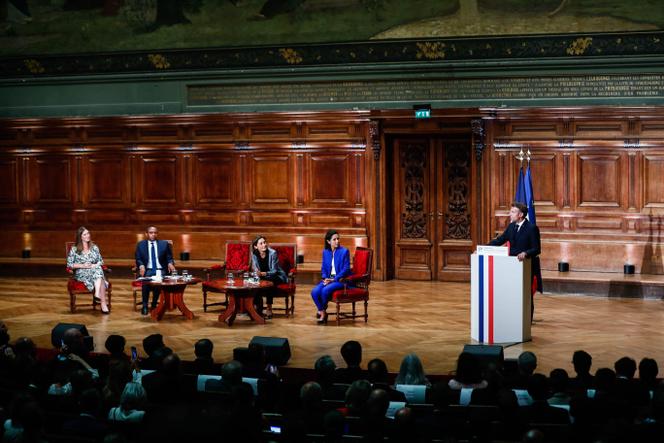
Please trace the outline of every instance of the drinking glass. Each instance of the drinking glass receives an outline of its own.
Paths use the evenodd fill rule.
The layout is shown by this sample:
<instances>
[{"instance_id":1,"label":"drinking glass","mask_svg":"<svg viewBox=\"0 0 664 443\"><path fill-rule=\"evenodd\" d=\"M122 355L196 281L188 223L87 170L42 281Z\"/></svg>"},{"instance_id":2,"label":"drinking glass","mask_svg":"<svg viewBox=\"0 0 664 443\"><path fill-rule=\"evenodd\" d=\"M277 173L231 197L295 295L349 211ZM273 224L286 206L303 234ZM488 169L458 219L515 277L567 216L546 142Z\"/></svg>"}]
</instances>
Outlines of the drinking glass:
<instances>
[{"instance_id":1,"label":"drinking glass","mask_svg":"<svg viewBox=\"0 0 664 443\"><path fill-rule=\"evenodd\" d=\"M189 281L190 280L190 276L189 275L188 270L183 270L182 275L182 276L185 281Z\"/></svg>"},{"instance_id":2,"label":"drinking glass","mask_svg":"<svg viewBox=\"0 0 664 443\"><path fill-rule=\"evenodd\" d=\"M232 272L228 272L227 275L227 280L230 285L234 284L234 277Z\"/></svg>"}]
</instances>

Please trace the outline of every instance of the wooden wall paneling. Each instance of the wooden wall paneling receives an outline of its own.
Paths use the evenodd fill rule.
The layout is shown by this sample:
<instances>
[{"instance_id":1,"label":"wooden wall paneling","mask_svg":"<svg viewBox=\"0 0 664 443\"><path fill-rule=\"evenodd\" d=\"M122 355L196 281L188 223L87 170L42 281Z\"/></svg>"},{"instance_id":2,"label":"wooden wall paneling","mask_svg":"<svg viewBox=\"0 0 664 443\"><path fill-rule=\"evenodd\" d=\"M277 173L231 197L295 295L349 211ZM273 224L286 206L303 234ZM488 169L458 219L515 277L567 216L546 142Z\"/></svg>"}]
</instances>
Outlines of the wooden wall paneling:
<instances>
[{"instance_id":1,"label":"wooden wall paneling","mask_svg":"<svg viewBox=\"0 0 664 443\"><path fill-rule=\"evenodd\" d=\"M309 194L310 198L309 204L313 207L317 207L352 206L350 189L353 167L350 155L345 153L327 153L317 152L309 154L308 169Z\"/></svg>"},{"instance_id":2,"label":"wooden wall paneling","mask_svg":"<svg viewBox=\"0 0 664 443\"><path fill-rule=\"evenodd\" d=\"M140 162L140 167L138 172L139 182L139 203L151 206L169 206L175 210L182 200L181 195L180 177L182 172L177 155L146 155L139 156Z\"/></svg>"},{"instance_id":3,"label":"wooden wall paneling","mask_svg":"<svg viewBox=\"0 0 664 443\"><path fill-rule=\"evenodd\" d=\"M626 175L623 163L624 156L618 153L612 154L598 154L590 153L580 150L578 154L578 165L576 173L576 177L578 200L578 210L583 210L587 208L619 208L624 207L623 200L623 182Z\"/></svg>"},{"instance_id":4,"label":"wooden wall paneling","mask_svg":"<svg viewBox=\"0 0 664 443\"><path fill-rule=\"evenodd\" d=\"M627 135L627 122L625 121L608 119L604 120L577 120L572 121L572 135L576 138L589 139L593 140L602 139L610 139L615 137L619 137Z\"/></svg>"},{"instance_id":5,"label":"wooden wall paneling","mask_svg":"<svg viewBox=\"0 0 664 443\"><path fill-rule=\"evenodd\" d=\"M74 205L74 187L78 182L78 172L74 158L66 155L44 155L42 156L36 156L31 159L29 167L30 198L30 202L37 205L59 204L70 205Z\"/></svg>"},{"instance_id":6,"label":"wooden wall paneling","mask_svg":"<svg viewBox=\"0 0 664 443\"><path fill-rule=\"evenodd\" d=\"M128 158L126 155L91 154L81 158L81 182L85 184L82 188L84 192L81 198L82 203L87 206L115 205L124 206L129 205L130 182L129 177L130 172Z\"/></svg>"},{"instance_id":7,"label":"wooden wall paneling","mask_svg":"<svg viewBox=\"0 0 664 443\"><path fill-rule=\"evenodd\" d=\"M276 154L256 153L248 156L249 195L250 208L279 207L286 208L294 205L293 197L294 193L294 187L292 178L296 176L293 172L294 165L290 155L283 153Z\"/></svg>"},{"instance_id":8,"label":"wooden wall paneling","mask_svg":"<svg viewBox=\"0 0 664 443\"><path fill-rule=\"evenodd\" d=\"M643 181L643 205L649 214L654 213L658 213L664 209L664 180L661 178L664 177L664 152L660 154L653 154L647 153L643 155L642 167L644 180Z\"/></svg>"},{"instance_id":9,"label":"wooden wall paneling","mask_svg":"<svg viewBox=\"0 0 664 443\"><path fill-rule=\"evenodd\" d=\"M239 191L239 167L238 156L233 155L229 152L219 152L215 153L203 152L192 155L192 170L193 206L198 207L206 207L210 206L221 207L230 207L237 203Z\"/></svg>"},{"instance_id":10,"label":"wooden wall paneling","mask_svg":"<svg viewBox=\"0 0 664 443\"><path fill-rule=\"evenodd\" d=\"M19 188L20 184L19 171L19 163L20 159L16 157L13 158L12 157L0 157L0 203L4 206L13 206L19 204Z\"/></svg>"}]
</instances>

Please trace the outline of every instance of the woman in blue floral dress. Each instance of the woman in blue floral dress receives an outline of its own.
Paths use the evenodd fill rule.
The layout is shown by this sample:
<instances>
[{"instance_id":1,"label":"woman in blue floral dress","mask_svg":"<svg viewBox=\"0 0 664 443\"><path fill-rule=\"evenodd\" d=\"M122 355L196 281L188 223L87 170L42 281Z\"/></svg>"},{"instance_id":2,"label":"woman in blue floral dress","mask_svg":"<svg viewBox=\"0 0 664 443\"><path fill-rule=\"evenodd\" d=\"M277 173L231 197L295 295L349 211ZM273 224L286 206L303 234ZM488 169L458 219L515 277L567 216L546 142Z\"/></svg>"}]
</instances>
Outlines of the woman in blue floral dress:
<instances>
[{"instance_id":1,"label":"woman in blue floral dress","mask_svg":"<svg viewBox=\"0 0 664 443\"><path fill-rule=\"evenodd\" d=\"M80 227L77 231L75 244L69 252L67 260L67 266L74 271L74 278L84 284L88 290L93 291L95 297L100 300L102 314L109 314L106 293L108 283L105 279L102 267L104 262L99 249L96 244L92 242L90 232L84 227Z\"/></svg>"}]
</instances>

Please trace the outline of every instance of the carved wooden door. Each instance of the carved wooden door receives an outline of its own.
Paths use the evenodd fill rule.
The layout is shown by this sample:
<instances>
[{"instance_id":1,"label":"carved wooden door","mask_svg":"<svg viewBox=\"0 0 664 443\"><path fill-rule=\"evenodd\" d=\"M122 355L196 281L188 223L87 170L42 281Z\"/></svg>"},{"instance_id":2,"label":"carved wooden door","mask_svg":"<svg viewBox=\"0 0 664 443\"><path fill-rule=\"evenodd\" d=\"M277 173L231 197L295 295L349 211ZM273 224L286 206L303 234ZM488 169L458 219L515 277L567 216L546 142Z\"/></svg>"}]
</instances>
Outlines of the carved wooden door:
<instances>
[{"instance_id":1,"label":"carved wooden door","mask_svg":"<svg viewBox=\"0 0 664 443\"><path fill-rule=\"evenodd\" d=\"M428 138L420 139L396 139L394 143L394 184L395 232L395 277L402 279L431 280L433 276L433 247L435 240L435 231L434 214L436 203L435 197L436 177L436 157L435 140Z\"/></svg>"},{"instance_id":2,"label":"carved wooden door","mask_svg":"<svg viewBox=\"0 0 664 443\"><path fill-rule=\"evenodd\" d=\"M470 145L469 140L454 140L433 137L394 139L394 194L394 277L401 279L428 280L466 280L469 266L469 254L472 246L470 224Z\"/></svg>"}]
</instances>

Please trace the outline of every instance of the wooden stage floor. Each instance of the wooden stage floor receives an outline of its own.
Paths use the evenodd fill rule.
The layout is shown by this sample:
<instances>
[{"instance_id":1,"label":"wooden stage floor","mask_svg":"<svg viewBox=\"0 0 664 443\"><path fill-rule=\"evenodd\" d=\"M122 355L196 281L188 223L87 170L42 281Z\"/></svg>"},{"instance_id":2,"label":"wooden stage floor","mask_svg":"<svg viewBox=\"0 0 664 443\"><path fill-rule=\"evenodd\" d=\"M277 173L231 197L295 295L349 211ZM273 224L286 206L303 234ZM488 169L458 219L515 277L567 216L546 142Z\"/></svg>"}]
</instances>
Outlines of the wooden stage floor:
<instances>
[{"instance_id":1,"label":"wooden stage floor","mask_svg":"<svg viewBox=\"0 0 664 443\"><path fill-rule=\"evenodd\" d=\"M315 309L309 295L312 285L298 285L294 318L277 315L264 326L239 318L231 328L217 321L218 311L203 312L200 285L188 287L184 300L196 316L191 322L172 311L160 323L133 310L129 279L113 279L113 312L107 316L84 307L75 314L70 313L65 277L40 279L0 277L0 318L7 323L12 341L21 336L33 337L39 347L50 347L50 331L57 322L84 323L95 341L95 350L104 352L104 341L108 334L123 334L127 339L127 349L135 343L142 353L141 339L147 335L158 332L164 335L166 343L185 359L193 359L193 345L198 338L208 337L214 342L216 362L231 359L233 348L247 345L253 336L288 337L293 355L288 366L311 368L317 357L328 353L340 364L339 348L345 340L357 340L364 346L363 365L375 357L384 358L391 372L396 372L404 355L413 351L421 357L426 373L446 374L454 370L456 356L469 341L469 283L457 283L394 281L372 282L368 322L345 320L339 328L333 323L319 327L315 322ZM618 358L627 355L637 360L647 356L655 359L664 368L664 303L658 300L613 298L592 296L537 294L536 300L535 324L532 329L533 341L505 348L505 357L515 357L524 350L536 352L539 361L538 371L547 373L556 366L572 371L571 358L575 350L584 349L593 355L593 369L612 366Z\"/></svg>"}]
</instances>

